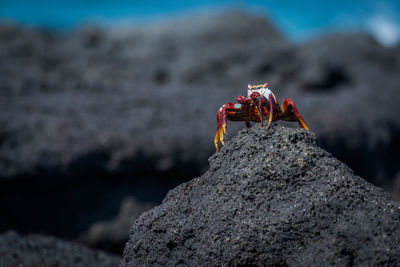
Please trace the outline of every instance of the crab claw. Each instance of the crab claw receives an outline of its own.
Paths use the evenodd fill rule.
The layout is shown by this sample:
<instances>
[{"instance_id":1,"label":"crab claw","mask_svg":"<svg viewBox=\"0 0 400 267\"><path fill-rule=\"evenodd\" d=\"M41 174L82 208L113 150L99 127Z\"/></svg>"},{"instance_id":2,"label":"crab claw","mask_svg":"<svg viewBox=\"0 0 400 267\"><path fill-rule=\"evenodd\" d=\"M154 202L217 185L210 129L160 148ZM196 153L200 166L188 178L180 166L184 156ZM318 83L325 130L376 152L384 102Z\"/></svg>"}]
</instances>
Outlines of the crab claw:
<instances>
[{"instance_id":1,"label":"crab claw","mask_svg":"<svg viewBox=\"0 0 400 267\"><path fill-rule=\"evenodd\" d=\"M224 136L226 133L226 125L227 119L226 108L224 104L218 111L217 114L217 129L216 134L214 139L214 143L217 151L219 151L218 144L218 142L221 142L222 145L224 145Z\"/></svg>"},{"instance_id":2,"label":"crab claw","mask_svg":"<svg viewBox=\"0 0 400 267\"><path fill-rule=\"evenodd\" d=\"M217 151L219 151L218 142L221 142L222 145L224 145L224 136L226 132L225 130L226 126L226 124L221 125L223 126L217 128L216 134L214 139L214 143Z\"/></svg>"}]
</instances>

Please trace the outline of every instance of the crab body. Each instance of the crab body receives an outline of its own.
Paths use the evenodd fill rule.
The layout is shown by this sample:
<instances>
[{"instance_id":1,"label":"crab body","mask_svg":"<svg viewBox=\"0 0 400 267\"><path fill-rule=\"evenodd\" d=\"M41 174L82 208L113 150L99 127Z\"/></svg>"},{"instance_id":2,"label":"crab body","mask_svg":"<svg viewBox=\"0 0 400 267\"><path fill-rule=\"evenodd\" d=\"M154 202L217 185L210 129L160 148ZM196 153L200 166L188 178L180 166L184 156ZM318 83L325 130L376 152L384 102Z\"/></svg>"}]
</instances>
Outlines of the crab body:
<instances>
[{"instance_id":1,"label":"crab body","mask_svg":"<svg viewBox=\"0 0 400 267\"><path fill-rule=\"evenodd\" d=\"M309 130L305 120L301 117L293 100L289 98L285 98L280 107L272 91L268 88L268 84L266 83L262 85L248 85L248 91L247 98L243 96L239 95L236 98L236 102L234 103L229 102L221 106L217 113L217 129L214 141L216 149L218 150L218 141L224 146L224 137L226 130L227 121L244 121L247 127L251 127L250 121L257 122L261 122L262 126L264 120L268 120L268 124L266 129L268 129L272 121L282 120L289 121L297 121L300 127Z\"/></svg>"}]
</instances>

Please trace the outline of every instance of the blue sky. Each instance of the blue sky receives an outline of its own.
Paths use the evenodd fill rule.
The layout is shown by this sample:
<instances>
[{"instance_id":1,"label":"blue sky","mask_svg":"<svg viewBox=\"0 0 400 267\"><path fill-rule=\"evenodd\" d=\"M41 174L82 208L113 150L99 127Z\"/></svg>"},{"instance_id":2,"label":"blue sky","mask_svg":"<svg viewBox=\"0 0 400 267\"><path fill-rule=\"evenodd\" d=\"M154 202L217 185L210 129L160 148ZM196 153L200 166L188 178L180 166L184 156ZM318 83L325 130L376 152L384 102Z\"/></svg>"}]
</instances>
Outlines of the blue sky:
<instances>
[{"instance_id":1,"label":"blue sky","mask_svg":"<svg viewBox=\"0 0 400 267\"><path fill-rule=\"evenodd\" d=\"M313 36L331 31L352 31L361 30L371 32L382 44L389 45L396 43L400 38L400 0L387 0L383 1L375 0L354 0L350 1L340 0L323 0L291 1L285 0L277 1L267 0L237 1L219 0L159 1L149 0L145 1L127 0L0 0L0 19L5 19L31 26L40 26L57 29L67 29L88 22L111 25L128 21L132 23L144 22L172 16L195 13L199 11L214 11L226 8L239 7L245 8L251 11L267 15L284 33L287 37L295 41L301 41L306 40Z\"/></svg>"}]
</instances>

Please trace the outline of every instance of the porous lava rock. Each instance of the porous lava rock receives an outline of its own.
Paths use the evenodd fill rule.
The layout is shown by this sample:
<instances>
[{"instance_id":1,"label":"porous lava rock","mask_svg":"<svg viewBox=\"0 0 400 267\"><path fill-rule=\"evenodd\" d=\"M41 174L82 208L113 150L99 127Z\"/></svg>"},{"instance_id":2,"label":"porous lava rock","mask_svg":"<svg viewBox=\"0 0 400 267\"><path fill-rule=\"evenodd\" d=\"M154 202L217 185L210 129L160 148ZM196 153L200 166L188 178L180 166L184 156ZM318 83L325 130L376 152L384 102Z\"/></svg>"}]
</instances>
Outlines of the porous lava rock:
<instances>
[{"instance_id":1,"label":"porous lava rock","mask_svg":"<svg viewBox=\"0 0 400 267\"><path fill-rule=\"evenodd\" d=\"M312 266L393 266L400 263L400 203L393 201L387 193L353 174L350 168L319 147L315 135L302 129L292 129L274 125L268 130L257 125L250 129L244 129L209 159L210 167L205 174L179 186L169 192L163 203L140 216L131 229L131 237L126 246L120 266Z\"/></svg>"},{"instance_id":2,"label":"porous lava rock","mask_svg":"<svg viewBox=\"0 0 400 267\"><path fill-rule=\"evenodd\" d=\"M50 236L36 235L32 235L24 236L12 231L9 231L0 235L0 266L8 267L15 266L33 267L40 266L45 266L86 267L112 267L118 265L119 257L99 251L93 250L74 243L65 241Z\"/></svg>"}]
</instances>

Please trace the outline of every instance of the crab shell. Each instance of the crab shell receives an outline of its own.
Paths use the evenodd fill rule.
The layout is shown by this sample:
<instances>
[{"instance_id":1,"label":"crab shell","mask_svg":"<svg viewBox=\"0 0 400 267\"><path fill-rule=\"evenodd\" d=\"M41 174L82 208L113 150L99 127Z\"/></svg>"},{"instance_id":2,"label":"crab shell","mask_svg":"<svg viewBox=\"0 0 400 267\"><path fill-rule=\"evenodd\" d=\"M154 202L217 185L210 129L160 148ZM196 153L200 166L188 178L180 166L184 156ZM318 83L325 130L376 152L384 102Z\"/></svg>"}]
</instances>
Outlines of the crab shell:
<instances>
[{"instance_id":1,"label":"crab shell","mask_svg":"<svg viewBox=\"0 0 400 267\"><path fill-rule=\"evenodd\" d=\"M269 95L273 93L272 92L268 87L268 84L266 83L263 85L255 85L257 86L248 85L247 97L250 98L250 96L253 92L257 92L264 96L268 99Z\"/></svg>"}]
</instances>

